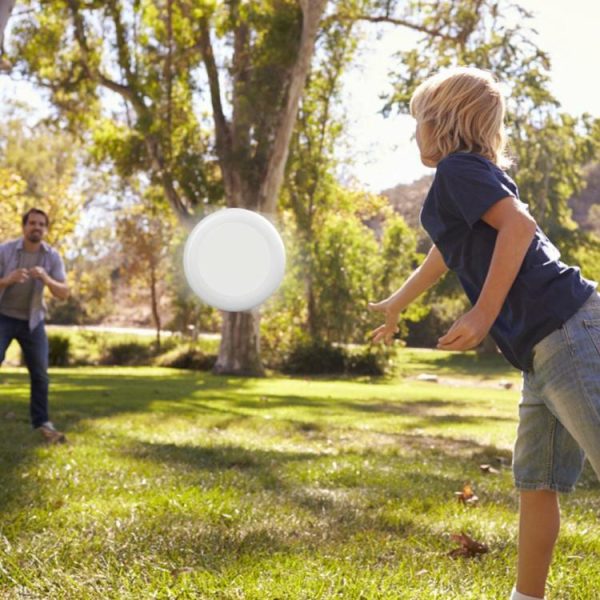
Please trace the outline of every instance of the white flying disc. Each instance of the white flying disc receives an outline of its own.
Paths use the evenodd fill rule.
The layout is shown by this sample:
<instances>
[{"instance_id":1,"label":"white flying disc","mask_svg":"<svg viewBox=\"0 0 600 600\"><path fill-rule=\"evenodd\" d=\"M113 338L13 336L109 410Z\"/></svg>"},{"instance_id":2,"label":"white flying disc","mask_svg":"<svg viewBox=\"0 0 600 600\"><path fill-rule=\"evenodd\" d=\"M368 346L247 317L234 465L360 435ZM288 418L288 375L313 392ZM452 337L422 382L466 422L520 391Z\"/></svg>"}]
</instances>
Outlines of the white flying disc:
<instances>
[{"instance_id":1,"label":"white flying disc","mask_svg":"<svg viewBox=\"0 0 600 600\"><path fill-rule=\"evenodd\" d=\"M206 217L197 224L187 239L183 258L185 275L192 290L207 304L226 311L244 311L257 307L275 292L283 279L285 268L285 251L283 242L277 230L269 220L256 212L239 208L224 208Z\"/></svg>"}]
</instances>

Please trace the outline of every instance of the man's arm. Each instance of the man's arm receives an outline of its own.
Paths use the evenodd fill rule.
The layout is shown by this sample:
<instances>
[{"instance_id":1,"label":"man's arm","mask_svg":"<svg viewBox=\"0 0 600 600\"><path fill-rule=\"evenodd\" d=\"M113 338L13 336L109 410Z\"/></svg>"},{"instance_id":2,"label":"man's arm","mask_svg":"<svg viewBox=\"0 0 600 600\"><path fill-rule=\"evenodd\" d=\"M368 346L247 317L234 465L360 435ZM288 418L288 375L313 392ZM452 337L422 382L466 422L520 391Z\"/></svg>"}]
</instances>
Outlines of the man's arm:
<instances>
[{"instance_id":1,"label":"man's arm","mask_svg":"<svg viewBox=\"0 0 600 600\"><path fill-rule=\"evenodd\" d=\"M53 296L62 300L66 300L69 296L70 292L67 282L59 282L53 279L48 275L45 283L50 290Z\"/></svg>"},{"instance_id":2,"label":"man's arm","mask_svg":"<svg viewBox=\"0 0 600 600\"><path fill-rule=\"evenodd\" d=\"M446 265L439 250L434 244L427 255L424 261L411 275L402 286L388 299L389 303L389 310L399 313L407 307L412 302L441 278L449 269Z\"/></svg>"},{"instance_id":3,"label":"man's arm","mask_svg":"<svg viewBox=\"0 0 600 600\"><path fill-rule=\"evenodd\" d=\"M67 283L58 281L53 278L47 273L43 267L38 266L31 269L30 272L31 276L36 279L40 279L50 290L53 296L62 300L64 300L68 298L70 292Z\"/></svg>"}]
</instances>

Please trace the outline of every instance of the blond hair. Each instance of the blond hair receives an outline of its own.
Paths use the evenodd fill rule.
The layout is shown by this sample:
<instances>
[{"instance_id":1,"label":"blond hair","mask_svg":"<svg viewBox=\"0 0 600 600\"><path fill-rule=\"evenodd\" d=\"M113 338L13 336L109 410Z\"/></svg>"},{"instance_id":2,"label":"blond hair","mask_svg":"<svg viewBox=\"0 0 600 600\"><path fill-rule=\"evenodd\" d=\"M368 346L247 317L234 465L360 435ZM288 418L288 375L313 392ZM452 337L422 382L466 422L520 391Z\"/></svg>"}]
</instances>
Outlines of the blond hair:
<instances>
[{"instance_id":1,"label":"blond hair","mask_svg":"<svg viewBox=\"0 0 600 600\"><path fill-rule=\"evenodd\" d=\"M477 152L504 169L512 163L505 153L506 137L504 126L505 104L500 88L491 73L480 69L469 67L458 67L444 70L427 79L418 86L410 100L410 114L421 123L426 123L431 134L433 156L426 157L436 163L450 153L458 151Z\"/></svg>"}]
</instances>

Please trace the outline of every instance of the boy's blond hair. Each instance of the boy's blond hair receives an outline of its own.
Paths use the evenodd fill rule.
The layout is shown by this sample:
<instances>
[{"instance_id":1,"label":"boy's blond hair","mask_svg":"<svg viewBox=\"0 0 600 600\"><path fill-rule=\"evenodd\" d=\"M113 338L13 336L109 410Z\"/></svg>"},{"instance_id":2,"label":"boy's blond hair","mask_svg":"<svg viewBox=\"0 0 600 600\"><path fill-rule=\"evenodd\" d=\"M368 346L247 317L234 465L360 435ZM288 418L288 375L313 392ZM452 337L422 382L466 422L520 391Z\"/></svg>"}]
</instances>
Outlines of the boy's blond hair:
<instances>
[{"instance_id":1,"label":"boy's blond hair","mask_svg":"<svg viewBox=\"0 0 600 600\"><path fill-rule=\"evenodd\" d=\"M490 72L470 67L458 67L444 70L422 82L415 91L410 102L410 113L418 122L427 124L432 136L432 143L435 155L428 157L436 163L449 154L456 151L466 151L480 154L504 169L510 165L512 161L505 155L506 137L504 126L505 104L499 86Z\"/></svg>"}]
</instances>

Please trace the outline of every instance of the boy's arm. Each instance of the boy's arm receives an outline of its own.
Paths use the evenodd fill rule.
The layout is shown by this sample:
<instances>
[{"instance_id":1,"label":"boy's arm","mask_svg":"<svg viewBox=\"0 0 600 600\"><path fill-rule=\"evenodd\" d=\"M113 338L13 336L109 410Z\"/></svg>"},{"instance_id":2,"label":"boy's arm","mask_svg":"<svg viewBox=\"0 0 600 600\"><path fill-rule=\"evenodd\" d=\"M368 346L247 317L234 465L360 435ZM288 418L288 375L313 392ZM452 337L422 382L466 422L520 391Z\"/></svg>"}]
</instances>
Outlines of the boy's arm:
<instances>
[{"instance_id":1,"label":"boy's arm","mask_svg":"<svg viewBox=\"0 0 600 600\"><path fill-rule=\"evenodd\" d=\"M524 210L523 205L510 196L499 202L483 215L482 219L498 231L496 242L489 269L481 292L476 304L493 324L498 315L522 265L523 261L537 229L536 221Z\"/></svg>"},{"instance_id":2,"label":"boy's arm","mask_svg":"<svg viewBox=\"0 0 600 600\"><path fill-rule=\"evenodd\" d=\"M434 244L427 255L424 261L411 275L402 286L393 295L388 298L389 303L388 310L399 313L403 310L413 301L435 283L449 270L445 263L439 250Z\"/></svg>"},{"instance_id":3,"label":"boy's arm","mask_svg":"<svg viewBox=\"0 0 600 600\"><path fill-rule=\"evenodd\" d=\"M537 227L535 220L524 210L523 205L510 196L496 203L481 218L498 231L496 242L489 269L482 290L474 307L455 322L446 334L439 339L438 347L447 350L467 350L478 346L490 330L498 315L520 269Z\"/></svg>"}]
</instances>

